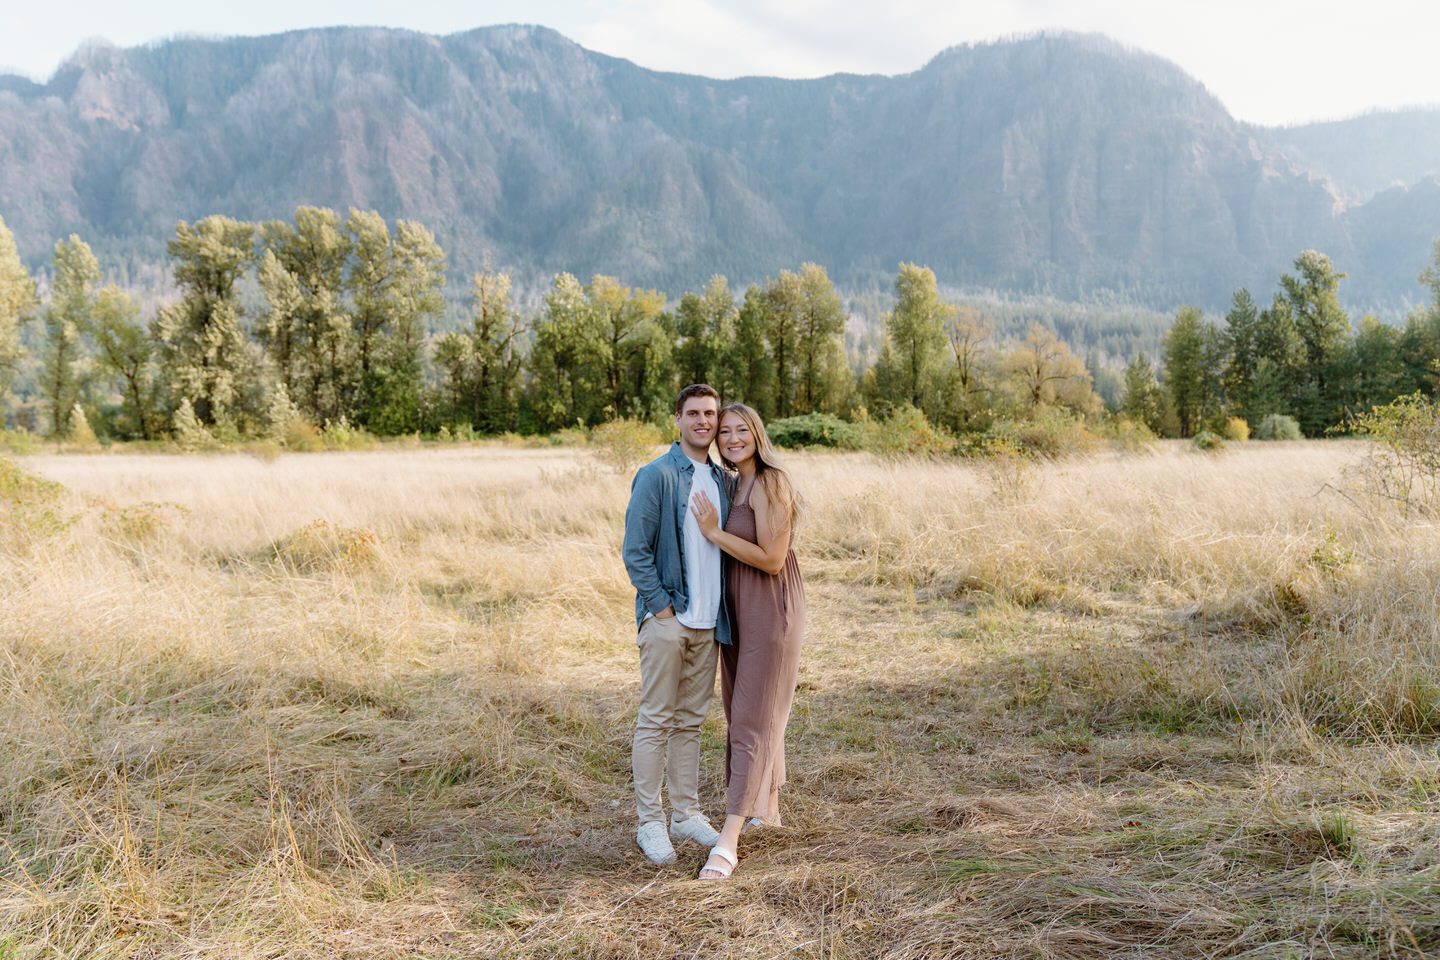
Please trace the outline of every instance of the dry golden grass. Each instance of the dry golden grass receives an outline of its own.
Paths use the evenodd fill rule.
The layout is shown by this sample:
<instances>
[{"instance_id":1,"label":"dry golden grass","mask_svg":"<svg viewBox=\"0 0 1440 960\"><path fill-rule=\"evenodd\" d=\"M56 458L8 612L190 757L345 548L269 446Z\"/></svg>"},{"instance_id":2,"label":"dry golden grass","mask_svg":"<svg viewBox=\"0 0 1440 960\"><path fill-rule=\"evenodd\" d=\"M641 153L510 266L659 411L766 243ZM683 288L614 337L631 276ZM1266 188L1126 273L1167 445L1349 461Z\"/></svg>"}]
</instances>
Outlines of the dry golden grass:
<instances>
[{"instance_id":1,"label":"dry golden grass","mask_svg":"<svg viewBox=\"0 0 1440 960\"><path fill-rule=\"evenodd\" d=\"M1343 469L1362 449L1346 443L1249 444L1209 457L1180 448L1035 466L879 462L866 455L802 455L792 464L812 506L799 542L811 623L790 730L786 826L743 843L740 870L724 885L692 881L704 852L688 845L677 868L653 868L634 850L628 752L637 686L630 590L617 554L629 481L583 452L482 446L283 456L76 456L20 458L21 469L64 485L57 494L0 483L0 957L801 957L1420 956L1440 951L1440 659L1438 531L1370 509L1347 488ZM706 727L705 794L718 815L723 724L718 706Z\"/></svg>"}]
</instances>

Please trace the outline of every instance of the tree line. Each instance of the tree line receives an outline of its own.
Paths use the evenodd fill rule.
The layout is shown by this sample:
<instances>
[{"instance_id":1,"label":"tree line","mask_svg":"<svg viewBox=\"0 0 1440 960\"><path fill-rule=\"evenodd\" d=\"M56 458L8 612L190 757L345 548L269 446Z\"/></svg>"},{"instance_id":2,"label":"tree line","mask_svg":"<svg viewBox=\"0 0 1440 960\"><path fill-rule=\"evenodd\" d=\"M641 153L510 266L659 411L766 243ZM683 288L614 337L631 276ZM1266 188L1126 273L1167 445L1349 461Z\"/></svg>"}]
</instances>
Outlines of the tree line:
<instances>
[{"instance_id":1,"label":"tree line","mask_svg":"<svg viewBox=\"0 0 1440 960\"><path fill-rule=\"evenodd\" d=\"M1324 254L1309 249L1293 260L1294 272L1282 275L1268 305L1260 307L1246 288L1236 292L1221 324L1208 319L1195 307L1182 307L1163 341L1159 372L1143 353L1133 358L1125 373L1125 393L1120 412L1160 433L1189 437L1206 428L1218 432L1226 418L1239 418L1254 425L1274 416L1291 417L1305 436L1318 436L1344 429L1354 416L1405 395L1434 395L1440 376L1440 241L1435 242L1431 263L1417 278L1429 294L1429 303L1411 312L1402 328L1385 324L1368 315L1354 324L1338 302L1339 283L1345 277Z\"/></svg>"},{"instance_id":2,"label":"tree line","mask_svg":"<svg viewBox=\"0 0 1440 960\"><path fill-rule=\"evenodd\" d=\"M218 215L179 225L167 245L177 295L147 316L123 289L106 283L88 245L76 235L55 244L46 302L19 260L13 238L0 220L0 399L26 369L28 389L11 417L29 430L63 438L77 428L118 439L154 439L196 428L224 438L273 435L287 424L366 430L380 436L460 430L482 435L549 432L625 418L664 424L679 386L704 380L776 420L809 414L882 420L912 409L951 434L981 434L998 424L1055 417L1091 423L1110 413L1164 434L1187 436L1233 415L1254 422L1272 413L1294 416L1310 436L1337 426L1350 411L1432 384L1440 348L1440 255L1423 277L1435 300L1401 331L1366 317L1354 331L1335 298L1340 275L1325 256L1308 250L1264 310L1240 290L1222 329L1193 308L1182 308L1163 343L1159 369L1142 353L1128 365L1119 409L1108 410L1095 390L1096 362L1081 360L1050 330L1033 324L1024 338L1001 339L977 308L944 298L930 268L900 264L879 350L863 360L846 347L847 309L822 267L810 262L737 292L719 275L670 304L664 294L598 274L584 284L567 272L556 275L535 310L523 311L513 302L510 276L487 266L471 278L467 322L456 332L433 334L445 308L446 256L428 229L413 220L388 223L375 212L299 207L292 220L246 223Z\"/></svg>"}]
</instances>

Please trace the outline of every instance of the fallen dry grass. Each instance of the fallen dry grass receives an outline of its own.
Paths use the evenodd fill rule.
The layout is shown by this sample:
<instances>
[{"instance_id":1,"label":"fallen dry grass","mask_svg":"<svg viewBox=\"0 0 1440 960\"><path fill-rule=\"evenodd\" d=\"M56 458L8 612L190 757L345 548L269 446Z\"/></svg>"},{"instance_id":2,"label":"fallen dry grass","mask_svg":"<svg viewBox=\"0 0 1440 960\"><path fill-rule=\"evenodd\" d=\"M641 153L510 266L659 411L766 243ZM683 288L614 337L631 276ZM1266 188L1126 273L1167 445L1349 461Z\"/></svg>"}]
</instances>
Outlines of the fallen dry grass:
<instances>
[{"instance_id":1,"label":"fallen dry grass","mask_svg":"<svg viewBox=\"0 0 1440 960\"><path fill-rule=\"evenodd\" d=\"M683 846L680 867L653 868L633 848L628 756L637 685L629 588L617 554L628 482L581 451L475 446L255 458L104 455L20 458L19 467L59 489L0 474L0 957L802 957L1419 956L1440 952L1440 657L1437 530L1371 510L1345 486L1354 444L1247 444L1214 458L1179 448L1034 466L878 462L867 455L802 455L793 464L812 506L800 543L811 621L791 730L785 826L743 844L741 868L726 885L693 882L703 851ZM718 707L706 725L705 792L718 815L723 727Z\"/></svg>"}]
</instances>

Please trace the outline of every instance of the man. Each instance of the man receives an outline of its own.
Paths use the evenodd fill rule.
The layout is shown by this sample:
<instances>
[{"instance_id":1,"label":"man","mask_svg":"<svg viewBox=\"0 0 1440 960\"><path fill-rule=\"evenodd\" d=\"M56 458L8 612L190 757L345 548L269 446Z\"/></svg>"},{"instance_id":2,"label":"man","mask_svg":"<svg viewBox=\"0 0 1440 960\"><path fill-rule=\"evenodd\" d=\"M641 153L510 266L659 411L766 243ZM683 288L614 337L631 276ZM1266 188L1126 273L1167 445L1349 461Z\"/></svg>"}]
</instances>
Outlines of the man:
<instances>
[{"instance_id":1,"label":"man","mask_svg":"<svg viewBox=\"0 0 1440 960\"><path fill-rule=\"evenodd\" d=\"M636 472L626 515L622 554L631 582L637 590L636 610L642 695L632 747L632 767L639 825L636 842L649 860L665 865L676 861L672 838L693 840L710 848L719 835L702 812L698 799L700 730L713 695L717 656L716 642L729 643L729 623L724 607L720 550L703 536L690 508L692 492L703 491L719 506L722 524L729 511L727 474L708 457L718 424L719 396L712 386L695 383L681 390L676 402L676 422L681 437L668 452ZM667 836L661 795L662 779L668 789L672 812Z\"/></svg>"}]
</instances>

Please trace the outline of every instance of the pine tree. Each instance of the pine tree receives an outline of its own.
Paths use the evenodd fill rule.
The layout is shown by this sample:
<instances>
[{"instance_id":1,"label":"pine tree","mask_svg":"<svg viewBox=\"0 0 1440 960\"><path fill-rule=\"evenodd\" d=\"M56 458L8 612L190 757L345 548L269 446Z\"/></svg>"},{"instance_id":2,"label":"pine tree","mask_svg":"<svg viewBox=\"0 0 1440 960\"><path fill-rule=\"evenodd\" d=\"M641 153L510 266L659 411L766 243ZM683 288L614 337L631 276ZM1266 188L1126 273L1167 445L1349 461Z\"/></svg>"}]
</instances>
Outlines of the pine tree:
<instances>
[{"instance_id":1,"label":"pine tree","mask_svg":"<svg viewBox=\"0 0 1440 960\"><path fill-rule=\"evenodd\" d=\"M1127 367L1124 376L1125 391L1120 412L1134 422L1142 424L1154 433L1160 433L1163 418L1165 397L1164 392L1157 380L1152 363L1143 352L1135 356Z\"/></svg>"},{"instance_id":2,"label":"pine tree","mask_svg":"<svg viewBox=\"0 0 1440 960\"><path fill-rule=\"evenodd\" d=\"M1301 347L1303 364L1296 387L1294 406L1296 417L1307 436L1317 436L1340 421L1343 415L1343 395L1345 387L1339 364L1343 363L1351 327L1350 320L1338 304L1338 284L1345 275L1336 271L1329 258L1313 250L1306 250L1294 262L1298 276L1283 275L1280 283L1292 316Z\"/></svg>"},{"instance_id":3,"label":"pine tree","mask_svg":"<svg viewBox=\"0 0 1440 960\"><path fill-rule=\"evenodd\" d=\"M1166 393L1179 422L1181 436L1190 437L1203 428L1206 420L1220 410L1222 399L1220 381L1223 357L1219 335L1213 324L1205 321L1199 309L1187 306L1180 308L1174 324L1163 340Z\"/></svg>"}]
</instances>

